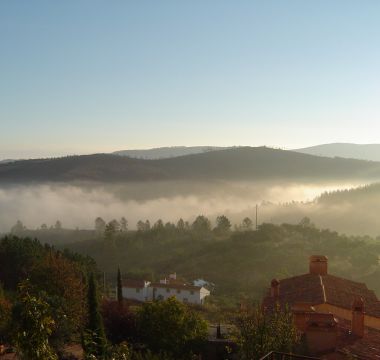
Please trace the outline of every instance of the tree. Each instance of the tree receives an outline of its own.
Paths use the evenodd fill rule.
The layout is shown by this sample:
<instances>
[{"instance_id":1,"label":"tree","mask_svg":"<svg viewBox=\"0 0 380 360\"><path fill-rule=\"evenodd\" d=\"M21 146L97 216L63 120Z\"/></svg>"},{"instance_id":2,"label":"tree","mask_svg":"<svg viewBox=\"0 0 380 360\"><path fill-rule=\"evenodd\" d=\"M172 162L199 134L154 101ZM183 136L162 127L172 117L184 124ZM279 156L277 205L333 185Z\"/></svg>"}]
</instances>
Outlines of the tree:
<instances>
[{"instance_id":1,"label":"tree","mask_svg":"<svg viewBox=\"0 0 380 360\"><path fill-rule=\"evenodd\" d=\"M181 217L177 223L177 229L180 231L184 231L185 229L185 223L183 219Z\"/></svg>"},{"instance_id":2,"label":"tree","mask_svg":"<svg viewBox=\"0 0 380 360\"><path fill-rule=\"evenodd\" d=\"M303 217L299 223L300 226L304 228L315 228L315 225L312 223L310 218L308 217L304 217L304 219Z\"/></svg>"},{"instance_id":3,"label":"tree","mask_svg":"<svg viewBox=\"0 0 380 360\"><path fill-rule=\"evenodd\" d=\"M150 303L144 303L138 313L138 326L142 340L148 347L152 351L156 353L165 352L177 359L190 359L194 353L199 351L207 338L207 323L193 310L184 304L181 303L173 297L165 301L157 301Z\"/></svg>"},{"instance_id":4,"label":"tree","mask_svg":"<svg viewBox=\"0 0 380 360\"><path fill-rule=\"evenodd\" d=\"M219 216L218 216L216 220L216 226L214 230L217 232L215 233L223 234L229 232L231 228L231 223L227 217L223 215Z\"/></svg>"},{"instance_id":5,"label":"tree","mask_svg":"<svg viewBox=\"0 0 380 360\"><path fill-rule=\"evenodd\" d=\"M164 225L162 220L160 219L159 219L154 223L153 228L153 230L160 231L162 231L164 229Z\"/></svg>"},{"instance_id":6,"label":"tree","mask_svg":"<svg viewBox=\"0 0 380 360\"><path fill-rule=\"evenodd\" d=\"M176 227L173 223L169 222L167 222L166 224L165 222L164 229L167 231L172 231L176 229Z\"/></svg>"},{"instance_id":7,"label":"tree","mask_svg":"<svg viewBox=\"0 0 380 360\"><path fill-rule=\"evenodd\" d=\"M88 306L88 322L83 338L83 344L86 356L92 355L101 359L105 356L106 350L106 340L102 318L99 309L99 304L96 283L92 272L89 277L88 284L87 304Z\"/></svg>"},{"instance_id":8,"label":"tree","mask_svg":"<svg viewBox=\"0 0 380 360\"><path fill-rule=\"evenodd\" d=\"M5 342L6 341L10 339L8 337L9 333L9 328L11 324L11 314L12 304L5 298L2 287L0 285L0 344Z\"/></svg>"},{"instance_id":9,"label":"tree","mask_svg":"<svg viewBox=\"0 0 380 360\"><path fill-rule=\"evenodd\" d=\"M120 221L120 229L122 232L126 232L128 229L128 222L125 217L122 217Z\"/></svg>"},{"instance_id":10,"label":"tree","mask_svg":"<svg viewBox=\"0 0 380 360\"><path fill-rule=\"evenodd\" d=\"M102 303L102 315L107 336L110 342L114 344L118 344L124 341L133 342L138 342L137 334L136 321L136 317L135 313L129 310L128 306L120 307L117 301L107 301L107 300Z\"/></svg>"},{"instance_id":11,"label":"tree","mask_svg":"<svg viewBox=\"0 0 380 360\"><path fill-rule=\"evenodd\" d=\"M95 220L95 231L99 234L103 234L104 232L106 227L106 223L101 217L97 217Z\"/></svg>"},{"instance_id":12,"label":"tree","mask_svg":"<svg viewBox=\"0 0 380 360\"><path fill-rule=\"evenodd\" d=\"M204 234L210 232L211 228L211 224L208 218L202 215L199 215L195 220L192 225L192 230L199 234Z\"/></svg>"},{"instance_id":13,"label":"tree","mask_svg":"<svg viewBox=\"0 0 380 360\"><path fill-rule=\"evenodd\" d=\"M56 231L57 230L62 230L62 225L61 221L57 220L54 227Z\"/></svg>"},{"instance_id":14,"label":"tree","mask_svg":"<svg viewBox=\"0 0 380 360\"><path fill-rule=\"evenodd\" d=\"M240 313L235 320L236 329L237 329L236 339L240 349L240 358L244 360L255 360L259 359L271 351L292 352L300 340L296 329L293 323L293 314L287 309L283 310L278 306L271 312L267 312L258 304L247 310Z\"/></svg>"},{"instance_id":15,"label":"tree","mask_svg":"<svg viewBox=\"0 0 380 360\"><path fill-rule=\"evenodd\" d=\"M118 221L116 220L112 220L106 225L104 233L106 240L111 240L113 239L115 234L120 231L120 225Z\"/></svg>"},{"instance_id":16,"label":"tree","mask_svg":"<svg viewBox=\"0 0 380 360\"><path fill-rule=\"evenodd\" d=\"M149 220L146 220L145 223L145 231L147 231L151 230L151 225Z\"/></svg>"},{"instance_id":17,"label":"tree","mask_svg":"<svg viewBox=\"0 0 380 360\"><path fill-rule=\"evenodd\" d=\"M124 305L123 304L122 284L122 280L120 268L118 266L117 277L117 299L120 306Z\"/></svg>"},{"instance_id":18,"label":"tree","mask_svg":"<svg viewBox=\"0 0 380 360\"><path fill-rule=\"evenodd\" d=\"M137 231L143 232L144 230L145 232L145 223L141 220L139 220L136 225Z\"/></svg>"},{"instance_id":19,"label":"tree","mask_svg":"<svg viewBox=\"0 0 380 360\"><path fill-rule=\"evenodd\" d=\"M19 220L18 219L16 223L11 229L11 233L15 235L20 235L24 230L25 232L26 228L23 223Z\"/></svg>"},{"instance_id":20,"label":"tree","mask_svg":"<svg viewBox=\"0 0 380 360\"><path fill-rule=\"evenodd\" d=\"M15 330L15 342L19 358L23 360L54 360L59 359L49 343L49 337L52 333L55 325L49 305L40 297L31 294L31 287L28 281L24 281L19 288L19 302L15 309L15 314L14 316L16 329Z\"/></svg>"},{"instance_id":21,"label":"tree","mask_svg":"<svg viewBox=\"0 0 380 360\"><path fill-rule=\"evenodd\" d=\"M44 300L49 304L53 311L52 315L56 325L52 336L53 345L58 348L66 342L71 341L73 337L79 333L85 324L86 309L85 305L86 290L84 278L84 272L78 263L66 258L63 254L52 249L43 250L47 252L41 256L41 259L33 265L29 272L30 281L36 289L46 293Z\"/></svg>"},{"instance_id":22,"label":"tree","mask_svg":"<svg viewBox=\"0 0 380 360\"><path fill-rule=\"evenodd\" d=\"M249 217L245 217L247 218L244 218L241 224L240 229L244 231L249 231L253 229L253 222Z\"/></svg>"}]
</instances>

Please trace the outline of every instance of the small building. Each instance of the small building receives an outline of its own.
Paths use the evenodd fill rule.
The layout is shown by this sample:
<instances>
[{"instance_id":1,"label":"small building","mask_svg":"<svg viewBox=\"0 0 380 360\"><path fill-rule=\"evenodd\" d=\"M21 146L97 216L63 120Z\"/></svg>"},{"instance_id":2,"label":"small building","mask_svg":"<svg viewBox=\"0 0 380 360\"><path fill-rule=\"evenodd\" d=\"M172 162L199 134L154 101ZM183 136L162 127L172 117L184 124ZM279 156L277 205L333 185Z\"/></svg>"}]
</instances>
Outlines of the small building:
<instances>
[{"instance_id":1,"label":"small building","mask_svg":"<svg viewBox=\"0 0 380 360\"><path fill-rule=\"evenodd\" d=\"M143 280L127 280L122 283L122 292L123 298L142 302L156 300L165 300L170 297L174 297L179 301L190 304L203 305L206 297L210 295L210 291L204 287L191 285L177 279L176 274L171 274L168 279L164 279L154 283Z\"/></svg>"},{"instance_id":2,"label":"small building","mask_svg":"<svg viewBox=\"0 0 380 360\"><path fill-rule=\"evenodd\" d=\"M122 283L122 294L123 298L142 302L150 300L150 293L149 289L150 283L149 281L141 280L127 280Z\"/></svg>"},{"instance_id":3,"label":"small building","mask_svg":"<svg viewBox=\"0 0 380 360\"><path fill-rule=\"evenodd\" d=\"M161 300L165 300L170 297L174 297L178 300L184 303L188 303L192 304L203 305L205 298L210 295L210 291L203 287L191 285L183 284L175 284L151 283L152 291L152 295L153 299Z\"/></svg>"},{"instance_id":4,"label":"small building","mask_svg":"<svg viewBox=\"0 0 380 360\"><path fill-rule=\"evenodd\" d=\"M303 334L311 354L320 356L324 359L346 359L346 353L356 359L371 360L380 357L380 302L374 292L368 289L365 284L328 274L328 258L324 256L311 256L309 260L309 273L281 280L273 279L261 305L269 312L275 306L287 307L292 310L295 327Z\"/></svg>"}]
</instances>

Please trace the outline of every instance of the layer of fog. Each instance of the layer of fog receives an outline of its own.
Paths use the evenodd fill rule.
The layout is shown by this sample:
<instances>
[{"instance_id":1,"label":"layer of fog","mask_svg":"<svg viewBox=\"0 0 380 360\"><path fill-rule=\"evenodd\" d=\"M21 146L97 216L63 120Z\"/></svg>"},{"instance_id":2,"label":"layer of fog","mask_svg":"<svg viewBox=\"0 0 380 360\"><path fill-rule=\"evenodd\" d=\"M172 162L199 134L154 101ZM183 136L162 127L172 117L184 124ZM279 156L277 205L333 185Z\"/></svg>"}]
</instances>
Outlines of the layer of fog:
<instances>
[{"instance_id":1,"label":"layer of fog","mask_svg":"<svg viewBox=\"0 0 380 360\"><path fill-rule=\"evenodd\" d=\"M341 184L300 184L290 183L286 184L242 183L207 183L163 182L155 183L128 184L109 187L84 185L55 185L13 186L0 188L0 232L7 232L19 219L30 229L40 228L41 224L53 225L59 219L65 228L93 229L95 218L99 216L106 220L119 219L123 216L127 218L131 228L135 228L137 221L148 219L153 222L160 218L164 221L175 221L181 218L190 221L200 214L207 215L212 219L221 214L227 215L236 225L245 217L255 218L255 206L259 204L259 222L272 222L277 223L288 222L295 223L305 216L309 216L316 225L350 234L367 234L376 235L380 234L380 227L377 223L376 215L380 208L374 200L370 208L356 209L350 204L324 205L313 200L323 192L354 187L360 185L351 183Z\"/></svg>"}]
</instances>

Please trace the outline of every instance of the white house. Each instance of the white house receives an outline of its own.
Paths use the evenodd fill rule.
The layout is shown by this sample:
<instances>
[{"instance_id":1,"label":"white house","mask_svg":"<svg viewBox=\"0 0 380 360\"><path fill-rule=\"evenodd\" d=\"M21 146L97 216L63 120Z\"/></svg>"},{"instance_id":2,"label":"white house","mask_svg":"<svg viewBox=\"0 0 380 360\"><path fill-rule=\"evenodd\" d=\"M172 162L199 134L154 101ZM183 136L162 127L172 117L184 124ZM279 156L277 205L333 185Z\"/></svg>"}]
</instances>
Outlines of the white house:
<instances>
[{"instance_id":1,"label":"white house","mask_svg":"<svg viewBox=\"0 0 380 360\"><path fill-rule=\"evenodd\" d=\"M123 282L122 287L122 292L123 298L133 300L141 301L141 302L150 300L151 299L150 290L149 288L150 282L142 280L127 280Z\"/></svg>"},{"instance_id":2,"label":"white house","mask_svg":"<svg viewBox=\"0 0 380 360\"><path fill-rule=\"evenodd\" d=\"M170 297L174 297L181 302L186 303L202 305L206 297L210 295L210 291L203 287L196 286L184 284L174 284L166 283L168 284L158 283L151 283L152 293L152 299L162 300L166 300Z\"/></svg>"},{"instance_id":3,"label":"white house","mask_svg":"<svg viewBox=\"0 0 380 360\"><path fill-rule=\"evenodd\" d=\"M186 303L202 305L206 297L210 295L210 291L201 286L196 286L183 283L177 280L175 276L171 275L169 280L165 279L157 283L152 283L148 281L140 280L127 280L122 283L122 292L123 298L142 302L156 300L165 300L170 297L174 297L181 302Z\"/></svg>"}]
</instances>

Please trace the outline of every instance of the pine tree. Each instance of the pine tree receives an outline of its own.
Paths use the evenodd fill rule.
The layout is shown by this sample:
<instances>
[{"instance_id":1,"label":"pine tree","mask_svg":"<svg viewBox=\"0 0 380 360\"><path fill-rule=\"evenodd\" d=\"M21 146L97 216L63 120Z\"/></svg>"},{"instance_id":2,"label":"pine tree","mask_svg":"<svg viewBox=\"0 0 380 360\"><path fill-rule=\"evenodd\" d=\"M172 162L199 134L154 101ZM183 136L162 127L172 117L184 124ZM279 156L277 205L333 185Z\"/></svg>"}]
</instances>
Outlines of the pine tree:
<instances>
[{"instance_id":1,"label":"pine tree","mask_svg":"<svg viewBox=\"0 0 380 360\"><path fill-rule=\"evenodd\" d=\"M96 283L92 272L89 277L88 286L88 324L85 333L83 341L84 348L87 356L89 355L93 355L100 359L104 359L106 348L106 339L103 322L99 309L98 297Z\"/></svg>"},{"instance_id":2,"label":"pine tree","mask_svg":"<svg viewBox=\"0 0 380 360\"><path fill-rule=\"evenodd\" d=\"M122 306L123 302L122 287L122 279L120 269L118 266L117 279L117 299L120 306Z\"/></svg>"}]
</instances>

